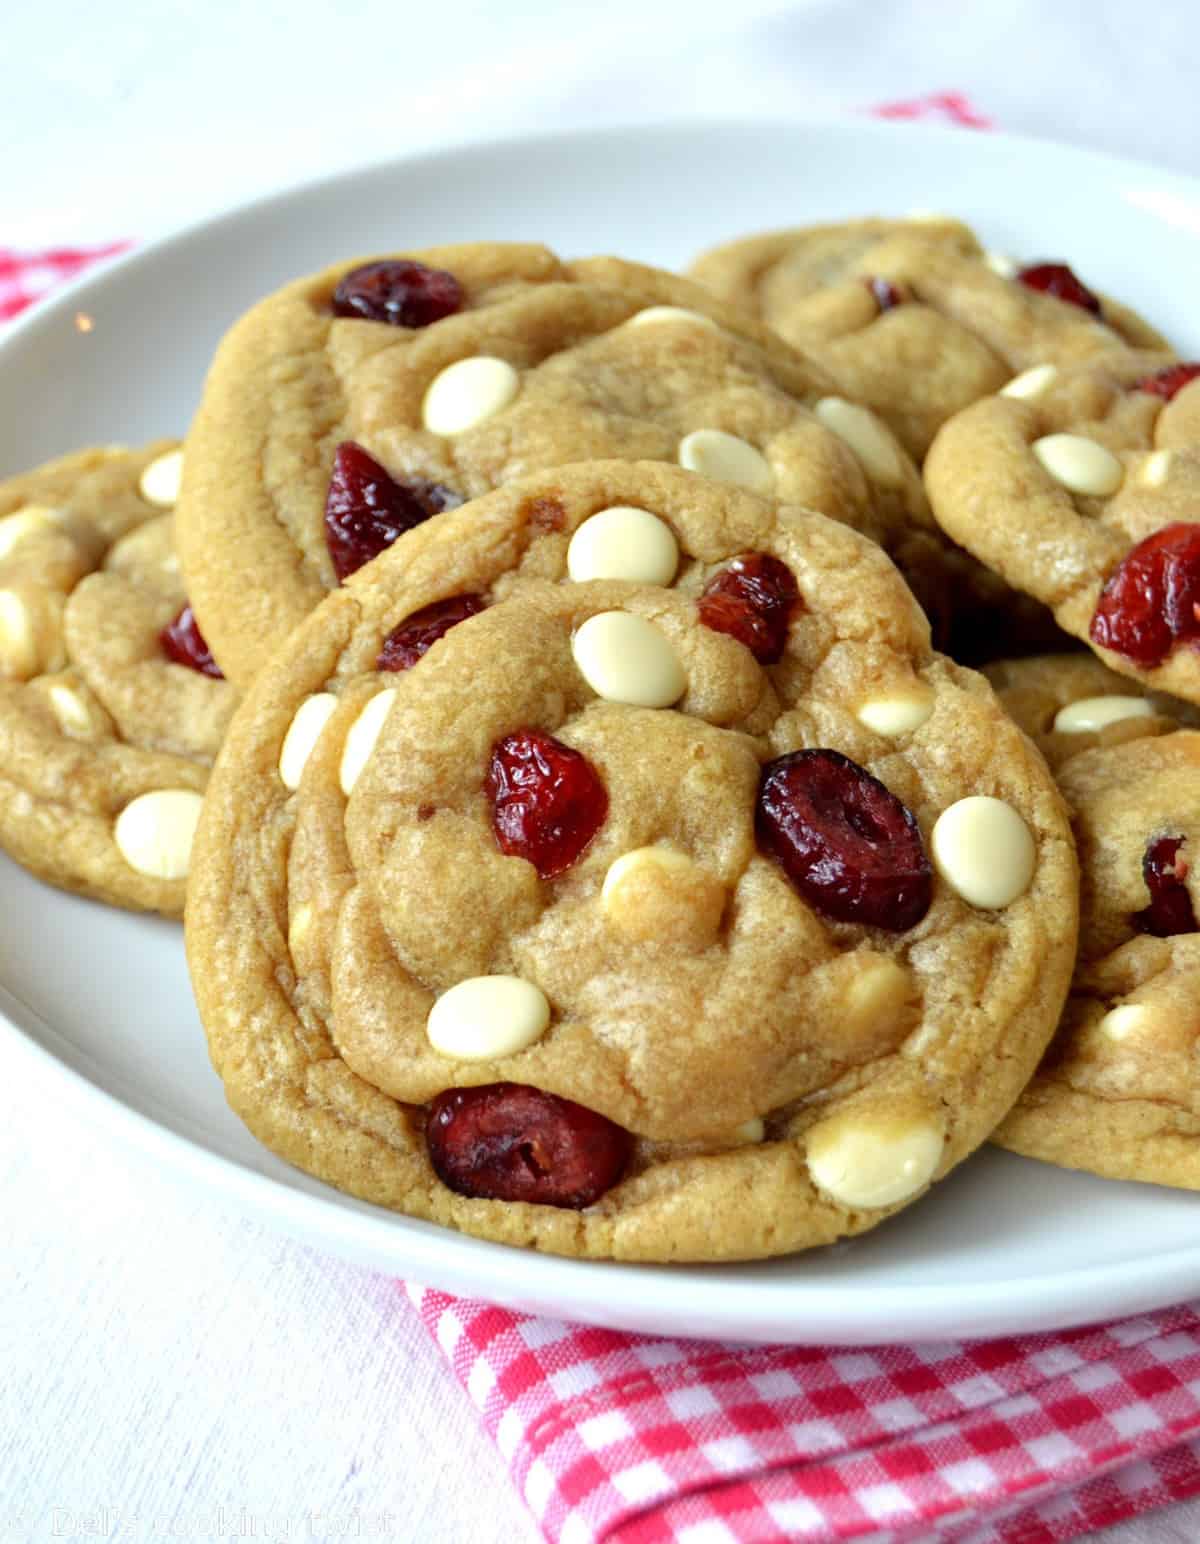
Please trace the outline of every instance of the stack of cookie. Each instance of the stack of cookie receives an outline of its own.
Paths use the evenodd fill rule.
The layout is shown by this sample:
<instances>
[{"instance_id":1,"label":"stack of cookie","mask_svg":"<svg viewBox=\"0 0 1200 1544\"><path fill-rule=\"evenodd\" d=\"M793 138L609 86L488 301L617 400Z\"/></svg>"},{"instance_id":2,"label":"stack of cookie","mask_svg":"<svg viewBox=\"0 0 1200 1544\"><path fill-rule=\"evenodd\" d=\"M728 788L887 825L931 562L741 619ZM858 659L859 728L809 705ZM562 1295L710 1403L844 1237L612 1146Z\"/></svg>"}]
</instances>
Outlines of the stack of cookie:
<instances>
[{"instance_id":1,"label":"stack of cookie","mask_svg":"<svg viewBox=\"0 0 1200 1544\"><path fill-rule=\"evenodd\" d=\"M0 736L6 748L0 842L43 878L124 905L185 912L189 965L213 1060L240 1117L278 1154L362 1198L487 1237L570 1254L645 1260L755 1259L859 1233L912 1202L992 1135L1020 1151L1103 1172L1196 1186L1190 1068L1200 1015L1187 856L1200 682L1200 523L1200 386L1146 325L1056 264L1017 271L955 221L872 221L749 239L700 258L692 281L612 258L564 263L540 246L477 244L336 266L265 299L220 344L182 459L174 447L78 455L0 487Z\"/></svg>"}]
</instances>

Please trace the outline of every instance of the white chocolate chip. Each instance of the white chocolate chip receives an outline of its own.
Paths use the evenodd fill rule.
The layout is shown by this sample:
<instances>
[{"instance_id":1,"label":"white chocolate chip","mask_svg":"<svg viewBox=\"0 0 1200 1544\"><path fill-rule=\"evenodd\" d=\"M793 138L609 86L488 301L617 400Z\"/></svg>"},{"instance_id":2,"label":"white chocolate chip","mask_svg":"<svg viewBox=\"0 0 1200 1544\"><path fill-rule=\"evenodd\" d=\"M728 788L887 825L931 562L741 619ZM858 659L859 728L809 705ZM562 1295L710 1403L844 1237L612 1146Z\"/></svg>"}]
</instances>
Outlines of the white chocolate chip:
<instances>
[{"instance_id":1,"label":"white chocolate chip","mask_svg":"<svg viewBox=\"0 0 1200 1544\"><path fill-rule=\"evenodd\" d=\"M302 903L292 915L289 922L288 935L289 950L294 956L302 945L311 928L313 917L313 906L309 903Z\"/></svg>"},{"instance_id":2,"label":"white chocolate chip","mask_svg":"<svg viewBox=\"0 0 1200 1544\"><path fill-rule=\"evenodd\" d=\"M679 466L717 481L733 484L761 494L768 494L775 484L770 465L761 451L743 439L720 430L700 429L687 434L679 444L677 455Z\"/></svg>"},{"instance_id":3,"label":"white chocolate chip","mask_svg":"<svg viewBox=\"0 0 1200 1544\"><path fill-rule=\"evenodd\" d=\"M869 1034L886 1021L897 1021L905 1014L914 997L914 983L907 969L897 961L887 957L876 957L864 962L863 967L855 973L847 989L839 1022L848 1037L855 1038Z\"/></svg>"},{"instance_id":4,"label":"white chocolate chip","mask_svg":"<svg viewBox=\"0 0 1200 1544\"><path fill-rule=\"evenodd\" d=\"M1139 468L1138 479L1144 486L1157 487L1164 485L1167 480L1173 459L1173 452L1168 449L1154 451L1148 455Z\"/></svg>"},{"instance_id":5,"label":"white chocolate chip","mask_svg":"<svg viewBox=\"0 0 1200 1544\"><path fill-rule=\"evenodd\" d=\"M744 1145L760 1144L765 1138L765 1122L760 1118L753 1118L737 1126L731 1135L736 1143Z\"/></svg>"},{"instance_id":6,"label":"white chocolate chip","mask_svg":"<svg viewBox=\"0 0 1200 1544\"><path fill-rule=\"evenodd\" d=\"M344 794L350 795L375 746L397 693L395 688L389 688L378 693L369 700L347 733L340 765L339 781Z\"/></svg>"},{"instance_id":7,"label":"white chocolate chip","mask_svg":"<svg viewBox=\"0 0 1200 1544\"><path fill-rule=\"evenodd\" d=\"M0 590L0 673L19 680L25 680L38 673L39 659L33 625L27 605L15 590Z\"/></svg>"},{"instance_id":8,"label":"white chocolate chip","mask_svg":"<svg viewBox=\"0 0 1200 1544\"><path fill-rule=\"evenodd\" d=\"M1022 400L1029 400L1041 395L1054 383L1058 376L1058 369L1049 363L1030 368L1013 377L999 393L1005 397Z\"/></svg>"},{"instance_id":9,"label":"white chocolate chip","mask_svg":"<svg viewBox=\"0 0 1200 1544\"><path fill-rule=\"evenodd\" d=\"M939 873L964 901L983 910L1005 907L1026 891L1033 877L1037 855L1034 839L1021 815L1007 802L990 796L969 796L948 807L939 817L931 833L931 852Z\"/></svg>"},{"instance_id":10,"label":"white chocolate chip","mask_svg":"<svg viewBox=\"0 0 1200 1544\"><path fill-rule=\"evenodd\" d=\"M297 789L309 757L325 725L337 704L337 697L331 693L323 692L309 696L301 703L294 716L283 741L278 764L280 778L289 790Z\"/></svg>"},{"instance_id":11,"label":"white chocolate chip","mask_svg":"<svg viewBox=\"0 0 1200 1544\"><path fill-rule=\"evenodd\" d=\"M877 417L867 409L840 397L824 397L815 404L813 411L820 422L848 446L873 481L883 486L896 486L902 481L902 466L895 446Z\"/></svg>"},{"instance_id":12,"label":"white chocolate chip","mask_svg":"<svg viewBox=\"0 0 1200 1544\"><path fill-rule=\"evenodd\" d=\"M986 266L994 273L1003 279L1014 279L1020 271L1020 266L1015 259L1008 254L996 251L986 251L983 260Z\"/></svg>"},{"instance_id":13,"label":"white chocolate chip","mask_svg":"<svg viewBox=\"0 0 1200 1544\"><path fill-rule=\"evenodd\" d=\"M436 1000L427 1019L427 1033L430 1043L440 1054L462 1061L487 1061L513 1055L540 1039L550 1022L550 1005L543 992L532 983L508 974L469 978L456 984Z\"/></svg>"},{"instance_id":14,"label":"white chocolate chip","mask_svg":"<svg viewBox=\"0 0 1200 1544\"><path fill-rule=\"evenodd\" d=\"M1118 1042L1143 1029L1153 1016L1144 1005L1131 1003L1118 1006L1107 1013L1097 1022L1096 1029L1110 1041Z\"/></svg>"},{"instance_id":15,"label":"white chocolate chip","mask_svg":"<svg viewBox=\"0 0 1200 1544\"><path fill-rule=\"evenodd\" d=\"M202 795L191 790L172 789L149 792L136 798L122 811L115 824L114 839L122 856L131 868L146 876L167 880L183 879L188 874L191 848L202 805Z\"/></svg>"},{"instance_id":16,"label":"white chocolate chip","mask_svg":"<svg viewBox=\"0 0 1200 1544\"><path fill-rule=\"evenodd\" d=\"M75 691L61 684L49 685L48 691L51 707L60 726L66 733L86 733L91 727L91 716L84 701Z\"/></svg>"},{"instance_id":17,"label":"white chocolate chip","mask_svg":"<svg viewBox=\"0 0 1200 1544\"><path fill-rule=\"evenodd\" d=\"M657 516L641 508L629 506L614 506L600 511L581 523L570 541L567 558L569 576L574 581L603 580L622 580L666 586L674 581L679 559L678 543L671 528Z\"/></svg>"},{"instance_id":18,"label":"white chocolate chip","mask_svg":"<svg viewBox=\"0 0 1200 1544\"><path fill-rule=\"evenodd\" d=\"M43 533L55 523L52 511L42 506L27 506L22 509L0 520L0 560L7 558L21 542Z\"/></svg>"},{"instance_id":19,"label":"white chocolate chip","mask_svg":"<svg viewBox=\"0 0 1200 1544\"><path fill-rule=\"evenodd\" d=\"M856 1209L889 1207L912 1197L931 1180L942 1157L944 1135L928 1117L871 1117L854 1112L832 1116L812 1128L806 1136L807 1167L814 1183L840 1205Z\"/></svg>"},{"instance_id":20,"label":"white chocolate chip","mask_svg":"<svg viewBox=\"0 0 1200 1544\"><path fill-rule=\"evenodd\" d=\"M521 379L513 366L504 360L489 356L472 356L445 367L431 382L425 394L422 411L424 427L438 436L451 436L465 431L505 408L519 393Z\"/></svg>"},{"instance_id":21,"label":"white chocolate chip","mask_svg":"<svg viewBox=\"0 0 1200 1544\"><path fill-rule=\"evenodd\" d=\"M620 891L623 883L640 871L652 868L678 872L681 876L690 873L696 866L687 855L671 848L649 846L628 851L616 859L608 868L601 890L601 905L610 914L621 907Z\"/></svg>"},{"instance_id":22,"label":"white chocolate chip","mask_svg":"<svg viewBox=\"0 0 1200 1544\"><path fill-rule=\"evenodd\" d=\"M588 684L602 699L655 709L669 707L685 693L687 682L683 667L671 643L650 621L623 610L597 613L582 624L574 634L571 647L577 665Z\"/></svg>"},{"instance_id":23,"label":"white chocolate chip","mask_svg":"<svg viewBox=\"0 0 1200 1544\"><path fill-rule=\"evenodd\" d=\"M0 678L25 680L64 668L66 660L62 631L64 597L57 592L31 586L23 592L15 588L0 590Z\"/></svg>"},{"instance_id":24,"label":"white chocolate chip","mask_svg":"<svg viewBox=\"0 0 1200 1544\"><path fill-rule=\"evenodd\" d=\"M728 896L723 882L681 851L661 846L649 846L625 852L610 865L601 888L600 905L611 925L630 938L644 942L652 940L695 953L709 947L717 933Z\"/></svg>"},{"instance_id":25,"label":"white chocolate chip","mask_svg":"<svg viewBox=\"0 0 1200 1544\"><path fill-rule=\"evenodd\" d=\"M1057 712L1053 725L1055 731L1070 734L1098 731L1113 723L1132 718L1154 716L1154 707L1146 698L1131 695L1111 694L1080 699L1065 706Z\"/></svg>"},{"instance_id":26,"label":"white chocolate chip","mask_svg":"<svg viewBox=\"0 0 1200 1544\"><path fill-rule=\"evenodd\" d=\"M1045 436L1033 442L1031 449L1040 464L1053 478L1070 491L1078 494L1101 497L1114 493L1123 482L1124 470L1121 461L1105 447L1085 436L1061 433Z\"/></svg>"},{"instance_id":27,"label":"white chocolate chip","mask_svg":"<svg viewBox=\"0 0 1200 1544\"><path fill-rule=\"evenodd\" d=\"M888 737L897 737L915 730L925 723L933 713L935 702L934 691L923 683L916 682L888 695L866 701L857 709L856 716L864 726L876 733Z\"/></svg>"},{"instance_id":28,"label":"white chocolate chip","mask_svg":"<svg viewBox=\"0 0 1200 1544\"><path fill-rule=\"evenodd\" d=\"M628 325L635 326L660 323L672 323L685 322L697 324L714 330L717 324L710 318L694 310L668 305L655 305L641 310L629 319Z\"/></svg>"},{"instance_id":29,"label":"white chocolate chip","mask_svg":"<svg viewBox=\"0 0 1200 1544\"><path fill-rule=\"evenodd\" d=\"M142 472L139 487L142 497L156 506L171 507L178 501L183 465L183 448L178 448L161 455L149 463Z\"/></svg>"}]
</instances>

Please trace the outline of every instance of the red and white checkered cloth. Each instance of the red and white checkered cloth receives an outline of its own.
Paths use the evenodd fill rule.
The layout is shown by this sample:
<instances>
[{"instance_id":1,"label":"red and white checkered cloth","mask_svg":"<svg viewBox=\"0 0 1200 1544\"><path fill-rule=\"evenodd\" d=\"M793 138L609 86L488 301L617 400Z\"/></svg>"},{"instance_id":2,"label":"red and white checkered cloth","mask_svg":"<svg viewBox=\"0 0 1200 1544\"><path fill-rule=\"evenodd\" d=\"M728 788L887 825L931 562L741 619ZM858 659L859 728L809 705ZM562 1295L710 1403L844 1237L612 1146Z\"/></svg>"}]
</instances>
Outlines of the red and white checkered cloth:
<instances>
[{"instance_id":1,"label":"red and white checkered cloth","mask_svg":"<svg viewBox=\"0 0 1200 1544\"><path fill-rule=\"evenodd\" d=\"M129 246L128 241L117 241L98 246L46 249L39 251L23 251L0 247L0 321L12 318L19 312L98 261L118 254Z\"/></svg>"},{"instance_id":2,"label":"red and white checkered cloth","mask_svg":"<svg viewBox=\"0 0 1200 1544\"><path fill-rule=\"evenodd\" d=\"M1162 1505L1200 1495L1200 1302L1098 1328L985 1342L845 1350L796 1347L747 1348L613 1332L531 1317L410 1284L409 1297L475 1405L545 1537L557 1544L765 1544L770 1541L884 1540L891 1544L1059 1544ZM120 241L103 247L20 253L0 248L0 318L10 316L92 262L124 249ZM892 119L938 118L976 129L990 125L960 94L948 93L873 109Z\"/></svg>"}]
</instances>

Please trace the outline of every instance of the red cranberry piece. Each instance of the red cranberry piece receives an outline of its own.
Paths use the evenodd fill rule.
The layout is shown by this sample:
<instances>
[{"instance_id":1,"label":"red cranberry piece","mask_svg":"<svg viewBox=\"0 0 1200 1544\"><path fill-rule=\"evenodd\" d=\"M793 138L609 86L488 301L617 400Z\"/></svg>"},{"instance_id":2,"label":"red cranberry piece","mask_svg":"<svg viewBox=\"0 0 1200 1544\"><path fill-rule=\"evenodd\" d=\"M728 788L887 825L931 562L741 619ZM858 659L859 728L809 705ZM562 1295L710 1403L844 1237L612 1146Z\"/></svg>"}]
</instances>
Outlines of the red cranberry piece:
<instances>
[{"instance_id":1,"label":"red cranberry piece","mask_svg":"<svg viewBox=\"0 0 1200 1544\"><path fill-rule=\"evenodd\" d=\"M1154 394L1169 402L1181 390L1192 381L1200 377L1200 363L1180 363L1168 366L1152 375L1134 383L1133 390Z\"/></svg>"},{"instance_id":2,"label":"red cranberry piece","mask_svg":"<svg viewBox=\"0 0 1200 1544\"><path fill-rule=\"evenodd\" d=\"M1086 310L1098 316L1102 315L1100 299L1083 284L1066 264L1046 262L1026 267L1017 274L1019 281L1029 287Z\"/></svg>"},{"instance_id":3,"label":"red cranberry piece","mask_svg":"<svg viewBox=\"0 0 1200 1544\"><path fill-rule=\"evenodd\" d=\"M798 585L790 569L780 560L768 554L753 552L738 557L709 581L698 603L699 620L710 629L731 635L748 648L760 663L771 664L780 660L786 644L790 617L799 597Z\"/></svg>"},{"instance_id":4,"label":"red cranberry piece","mask_svg":"<svg viewBox=\"0 0 1200 1544\"><path fill-rule=\"evenodd\" d=\"M1151 897L1150 905L1133 915L1133 924L1138 931L1158 937L1166 937L1200 931L1185 881L1188 871L1188 860L1178 855L1184 838L1164 836L1154 840L1147 846L1143 859L1143 876Z\"/></svg>"},{"instance_id":5,"label":"red cranberry piece","mask_svg":"<svg viewBox=\"0 0 1200 1544\"><path fill-rule=\"evenodd\" d=\"M927 913L933 894L933 874L915 817L884 785L852 760L829 748L793 752L767 763L762 772L756 808L756 832L760 846L779 863L804 900L829 919L903 932L915 926Z\"/></svg>"},{"instance_id":6,"label":"red cranberry piece","mask_svg":"<svg viewBox=\"0 0 1200 1544\"><path fill-rule=\"evenodd\" d=\"M505 855L524 858L533 863L541 879L550 879L564 872L578 859L607 817L608 794L597 773L582 754L549 735L535 729L522 729L496 742L484 788L493 806L493 826L499 847Z\"/></svg>"},{"instance_id":7,"label":"red cranberry piece","mask_svg":"<svg viewBox=\"0 0 1200 1544\"><path fill-rule=\"evenodd\" d=\"M485 609L486 602L480 595L464 594L433 603L414 613L390 633L384 642L375 666L380 671L401 671L411 668L439 638L455 626Z\"/></svg>"},{"instance_id":8,"label":"red cranberry piece","mask_svg":"<svg viewBox=\"0 0 1200 1544\"><path fill-rule=\"evenodd\" d=\"M501 1083L464 1089L450 1089L436 1096L430 1107L425 1135L432 1165L442 1183L458 1194L479 1198L526 1202L579 1210L593 1203L619 1179L633 1147L630 1134L609 1119L577 1103L521 1084Z\"/></svg>"},{"instance_id":9,"label":"red cranberry piece","mask_svg":"<svg viewBox=\"0 0 1200 1544\"><path fill-rule=\"evenodd\" d=\"M903 303L904 298L900 290L888 280L878 276L865 278L864 281L874 298L881 313L896 307Z\"/></svg>"},{"instance_id":10,"label":"red cranberry piece","mask_svg":"<svg viewBox=\"0 0 1200 1544\"><path fill-rule=\"evenodd\" d=\"M215 679L224 679L223 673L215 661L197 623L191 605L186 603L176 617L160 631L159 640L163 653L172 661Z\"/></svg>"},{"instance_id":11,"label":"red cranberry piece","mask_svg":"<svg viewBox=\"0 0 1200 1544\"><path fill-rule=\"evenodd\" d=\"M421 328L459 311L464 303L462 288L453 274L410 260L385 260L361 266L346 274L335 289L332 301L333 312L339 316L363 319L411 328Z\"/></svg>"},{"instance_id":12,"label":"red cranberry piece","mask_svg":"<svg viewBox=\"0 0 1200 1544\"><path fill-rule=\"evenodd\" d=\"M416 479L400 484L357 443L349 440L338 446L326 500L325 517L327 545L339 582L345 579L392 544L402 534L440 512L458 507L463 501L458 494L438 484Z\"/></svg>"},{"instance_id":13,"label":"red cranberry piece","mask_svg":"<svg viewBox=\"0 0 1200 1544\"><path fill-rule=\"evenodd\" d=\"M1200 524L1180 522L1165 527L1133 547L1105 583L1088 633L1094 643L1120 654L1145 669L1160 664L1179 642L1200 643Z\"/></svg>"}]
</instances>

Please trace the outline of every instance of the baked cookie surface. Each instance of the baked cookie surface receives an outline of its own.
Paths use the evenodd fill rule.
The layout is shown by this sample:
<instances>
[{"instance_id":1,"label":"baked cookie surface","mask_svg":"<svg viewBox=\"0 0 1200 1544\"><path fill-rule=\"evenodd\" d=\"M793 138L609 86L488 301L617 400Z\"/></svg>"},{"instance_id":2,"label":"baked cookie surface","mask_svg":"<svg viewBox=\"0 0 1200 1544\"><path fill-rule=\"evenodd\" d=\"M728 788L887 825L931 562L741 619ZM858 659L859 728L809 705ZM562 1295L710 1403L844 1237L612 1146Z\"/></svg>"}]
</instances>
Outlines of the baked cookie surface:
<instances>
[{"instance_id":1,"label":"baked cookie surface","mask_svg":"<svg viewBox=\"0 0 1200 1544\"><path fill-rule=\"evenodd\" d=\"M1037 746L1053 769L1081 752L1200 725L1200 707L1151 690L1113 672L1090 652L1036 655L991 663L983 668L1005 710Z\"/></svg>"},{"instance_id":2,"label":"baked cookie surface","mask_svg":"<svg viewBox=\"0 0 1200 1544\"><path fill-rule=\"evenodd\" d=\"M1167 350L1166 341L1128 308L1088 290L1063 264L1023 266L1004 256L985 253L971 229L955 219L867 219L766 233L732 242L701 255L690 268L691 277L763 321L798 347L818 351L845 383L850 395L879 414L920 462L941 423L972 402L999 390L1014 373L1040 363L1066 364L1127 347Z\"/></svg>"},{"instance_id":3,"label":"baked cookie surface","mask_svg":"<svg viewBox=\"0 0 1200 1544\"><path fill-rule=\"evenodd\" d=\"M217 353L191 433L180 507L181 560L201 625L229 679L244 684L261 663L261 638L296 624L369 551L429 516L537 469L595 458L658 459L820 511L879 540L921 583L943 545L912 461L874 415L849 402L826 369L695 284L614 258L564 263L543 247L481 243L332 268L291 284L253 309L232 329ZM341 460L364 453L374 469L346 472ZM374 541L364 537L372 506L378 516Z\"/></svg>"},{"instance_id":4,"label":"baked cookie surface","mask_svg":"<svg viewBox=\"0 0 1200 1544\"><path fill-rule=\"evenodd\" d=\"M1196 911L1200 890L1193 859L1200 839L1200 732L1186 728L1177 733L1086 751L1059 768L1059 783L1073 810L1083 879L1079 961L1063 1020L1044 1064L993 1139L1001 1145L1029 1156L1111 1177L1200 1189L1200 1081L1197 1076L1197 1044L1200 1039L1200 934Z\"/></svg>"},{"instance_id":5,"label":"baked cookie surface","mask_svg":"<svg viewBox=\"0 0 1200 1544\"><path fill-rule=\"evenodd\" d=\"M1074 957L1077 873L1065 813L1046 770L980 678L931 653L926 620L884 554L844 525L655 463L596 462L529 477L410 532L323 602L256 679L221 751L197 837L186 926L190 968L213 1060L235 1110L274 1151L355 1195L493 1239L576 1255L648 1260L753 1258L792 1251L866 1229L916 1197L984 1140L1032 1071L1057 1019Z\"/></svg>"},{"instance_id":6,"label":"baked cookie surface","mask_svg":"<svg viewBox=\"0 0 1200 1544\"><path fill-rule=\"evenodd\" d=\"M1157 691L1200 702L1200 622L1195 607L1200 591L1200 369L1162 356L1128 351L1072 368L1038 367L953 418L940 432L925 462L925 479L936 516L950 536L1011 584L1049 606L1064 631L1086 642L1110 668Z\"/></svg>"},{"instance_id":7,"label":"baked cookie surface","mask_svg":"<svg viewBox=\"0 0 1200 1544\"><path fill-rule=\"evenodd\" d=\"M190 616L173 547L171 505L178 482L178 452L170 441L136 451L117 448L79 451L0 485L0 845L25 867L53 884L121 906L182 916L190 839L209 770L235 702L234 689L220 677Z\"/></svg>"}]
</instances>

